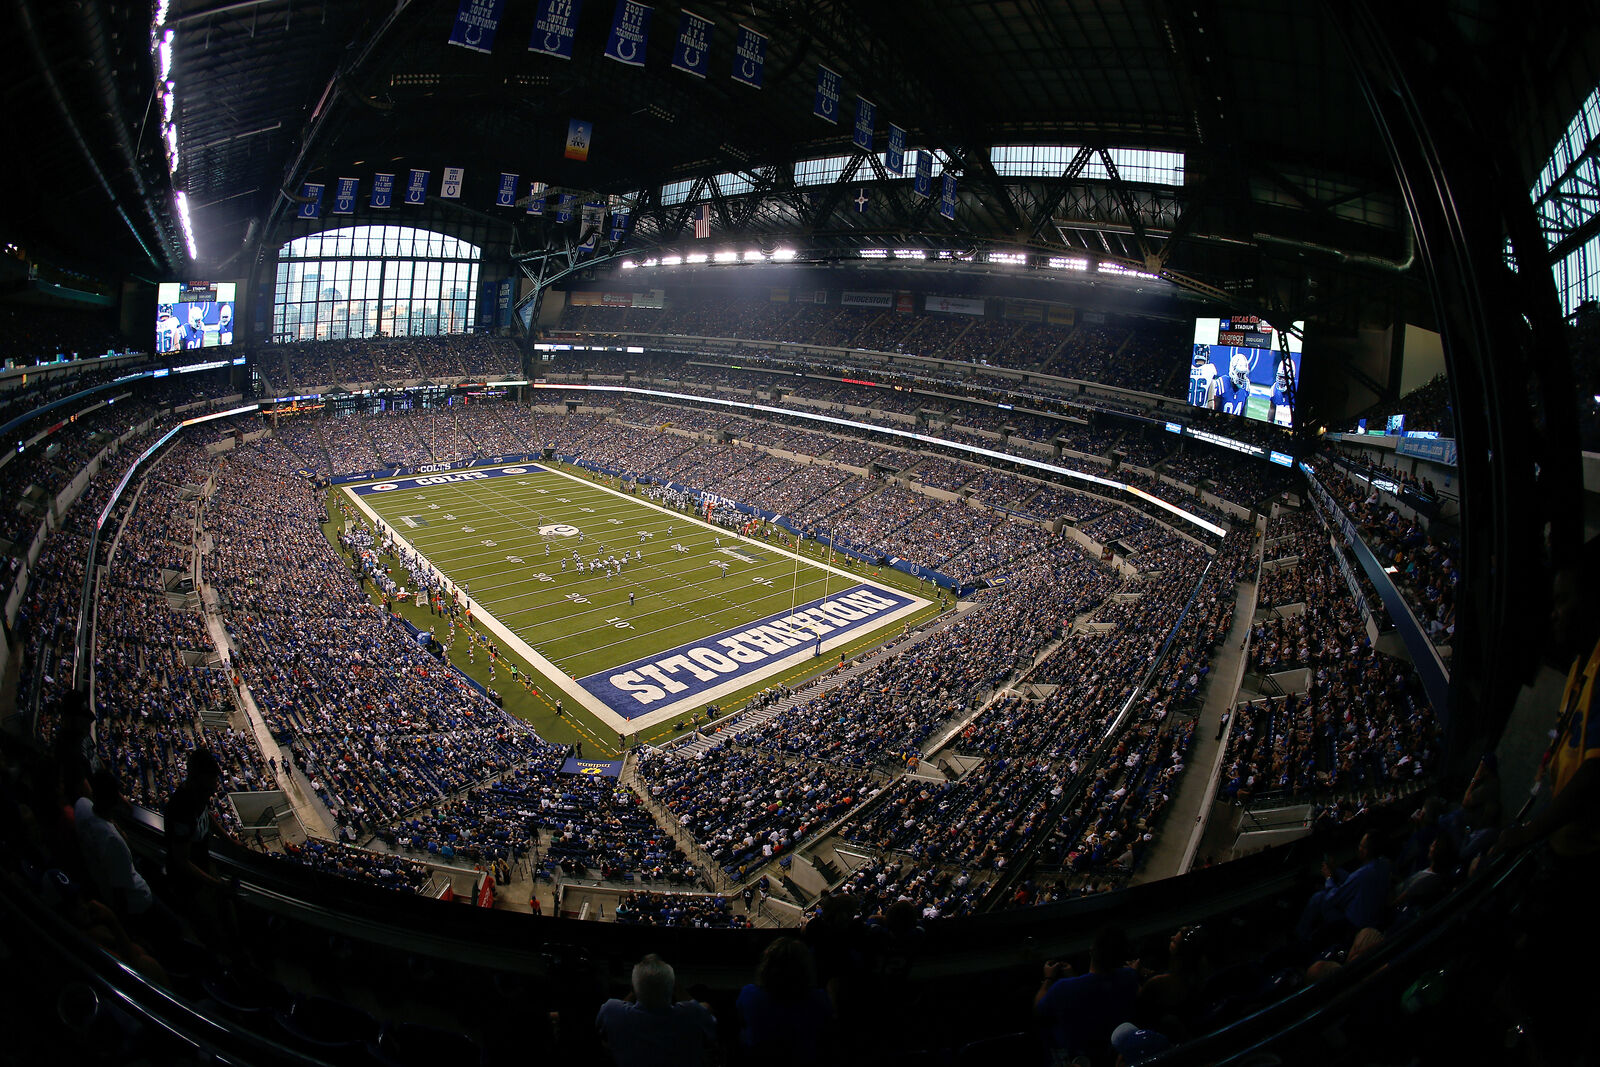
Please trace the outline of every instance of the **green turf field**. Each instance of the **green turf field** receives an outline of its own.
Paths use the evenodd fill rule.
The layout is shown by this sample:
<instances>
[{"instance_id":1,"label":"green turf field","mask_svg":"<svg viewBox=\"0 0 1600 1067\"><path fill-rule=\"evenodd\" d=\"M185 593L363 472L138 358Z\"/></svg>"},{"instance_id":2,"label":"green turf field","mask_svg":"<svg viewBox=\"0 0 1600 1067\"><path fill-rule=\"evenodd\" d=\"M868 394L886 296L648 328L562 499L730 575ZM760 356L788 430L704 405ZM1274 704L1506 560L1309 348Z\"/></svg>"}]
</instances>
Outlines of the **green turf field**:
<instances>
[{"instance_id":1,"label":"green turf field","mask_svg":"<svg viewBox=\"0 0 1600 1067\"><path fill-rule=\"evenodd\" d=\"M505 650L524 653L525 666L552 679L568 695L567 706L588 708L607 729L632 729L678 714L629 721L614 717L571 683L686 645L747 627L798 606L866 585L921 590L914 581L874 582L861 567L830 566L803 550L798 558L774 541L741 538L726 528L708 526L678 512L653 507L641 498L552 470L535 468L513 475L419 486L414 479L344 489L345 497L372 512L472 599L477 618ZM868 635L925 615L931 594L879 625L864 627L832 645L851 654ZM793 662L784 672L742 678L741 692L792 676ZM627 561L609 577L587 564L626 554ZM465 666L465 652L457 650L451 660Z\"/></svg>"}]
</instances>

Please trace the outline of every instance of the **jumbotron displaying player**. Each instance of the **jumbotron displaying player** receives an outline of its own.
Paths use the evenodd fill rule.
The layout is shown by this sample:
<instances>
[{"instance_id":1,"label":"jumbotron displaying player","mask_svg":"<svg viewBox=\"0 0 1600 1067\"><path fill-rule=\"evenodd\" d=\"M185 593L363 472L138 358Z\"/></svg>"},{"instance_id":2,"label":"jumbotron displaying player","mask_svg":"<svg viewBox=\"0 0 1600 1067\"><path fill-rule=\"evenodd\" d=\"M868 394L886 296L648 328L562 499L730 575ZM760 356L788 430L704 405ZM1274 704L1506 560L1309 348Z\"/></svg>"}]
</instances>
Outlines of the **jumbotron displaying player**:
<instances>
[{"instance_id":1,"label":"jumbotron displaying player","mask_svg":"<svg viewBox=\"0 0 1600 1067\"><path fill-rule=\"evenodd\" d=\"M1228 375L1221 383L1219 410L1226 414L1245 415L1250 394L1250 358L1244 350L1234 349L1230 358Z\"/></svg>"},{"instance_id":2,"label":"jumbotron displaying player","mask_svg":"<svg viewBox=\"0 0 1600 1067\"><path fill-rule=\"evenodd\" d=\"M1294 392L1296 391L1295 370L1292 360L1281 356L1277 364L1273 390L1269 404L1268 421L1276 425L1292 426L1293 416L1292 409Z\"/></svg>"},{"instance_id":3,"label":"jumbotron displaying player","mask_svg":"<svg viewBox=\"0 0 1600 1067\"><path fill-rule=\"evenodd\" d=\"M179 351L183 325L174 314L172 305L163 304L158 310L156 326L156 350L159 355Z\"/></svg>"},{"instance_id":4,"label":"jumbotron displaying player","mask_svg":"<svg viewBox=\"0 0 1600 1067\"><path fill-rule=\"evenodd\" d=\"M1210 356L1210 347L1203 344L1194 344L1189 388L1189 401L1192 406L1213 409L1217 409L1220 399L1221 374Z\"/></svg>"}]
</instances>

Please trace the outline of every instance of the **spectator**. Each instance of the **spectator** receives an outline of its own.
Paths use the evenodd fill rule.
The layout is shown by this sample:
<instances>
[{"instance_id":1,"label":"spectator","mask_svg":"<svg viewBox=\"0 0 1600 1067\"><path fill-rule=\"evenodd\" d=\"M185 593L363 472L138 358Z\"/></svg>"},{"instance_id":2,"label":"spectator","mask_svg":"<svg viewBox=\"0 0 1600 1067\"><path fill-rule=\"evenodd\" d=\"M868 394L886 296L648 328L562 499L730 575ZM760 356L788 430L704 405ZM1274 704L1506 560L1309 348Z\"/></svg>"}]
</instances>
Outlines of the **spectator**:
<instances>
[{"instance_id":1,"label":"spectator","mask_svg":"<svg viewBox=\"0 0 1600 1067\"><path fill-rule=\"evenodd\" d=\"M1367 926L1380 926L1384 908L1389 896L1390 866L1388 860L1380 854L1378 840L1368 832L1361 838L1358 849L1360 867L1349 873L1332 867L1328 860L1323 863L1325 886L1308 900L1296 929L1302 941L1325 941L1334 930L1345 936Z\"/></svg>"},{"instance_id":2,"label":"spectator","mask_svg":"<svg viewBox=\"0 0 1600 1067\"><path fill-rule=\"evenodd\" d=\"M1092 947L1088 974L1073 975L1069 962L1047 961L1034 1005L1035 1015L1048 1026L1050 1048L1062 1060L1084 1055L1100 1062L1108 1058L1111 1034L1118 1025L1133 1016L1139 986L1136 972L1125 964L1128 956L1128 941L1121 928L1104 928L1096 935Z\"/></svg>"},{"instance_id":3,"label":"spectator","mask_svg":"<svg viewBox=\"0 0 1600 1067\"><path fill-rule=\"evenodd\" d=\"M627 999L608 999L600 1008L596 1023L602 1042L619 1067L694 1067L708 1062L715 1045L716 1021L706 1004L691 1000L672 1002L676 977L673 968L653 952L640 960L632 970L632 992Z\"/></svg>"},{"instance_id":4,"label":"spectator","mask_svg":"<svg viewBox=\"0 0 1600 1067\"><path fill-rule=\"evenodd\" d=\"M766 1063L802 1065L812 1063L818 1055L820 1039L824 1037L833 1014L827 993L818 986L815 967L809 948L794 937L782 937L770 943L762 954L755 982L744 986L736 1000L741 1019L740 1046L751 1059Z\"/></svg>"}]
</instances>

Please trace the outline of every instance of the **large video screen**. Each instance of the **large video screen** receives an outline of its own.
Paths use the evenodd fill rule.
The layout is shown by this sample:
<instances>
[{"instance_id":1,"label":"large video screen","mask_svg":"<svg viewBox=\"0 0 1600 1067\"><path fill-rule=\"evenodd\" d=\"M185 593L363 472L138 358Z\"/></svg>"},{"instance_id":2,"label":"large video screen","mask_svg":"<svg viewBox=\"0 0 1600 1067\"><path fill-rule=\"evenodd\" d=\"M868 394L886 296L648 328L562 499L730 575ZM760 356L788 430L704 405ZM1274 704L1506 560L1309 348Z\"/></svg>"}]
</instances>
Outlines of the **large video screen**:
<instances>
[{"instance_id":1,"label":"large video screen","mask_svg":"<svg viewBox=\"0 0 1600 1067\"><path fill-rule=\"evenodd\" d=\"M158 284L156 324L156 349L157 354L231 345L234 339L235 282L172 282Z\"/></svg>"},{"instance_id":2,"label":"large video screen","mask_svg":"<svg viewBox=\"0 0 1600 1067\"><path fill-rule=\"evenodd\" d=\"M1298 391L1304 321L1295 321L1283 332L1258 316L1239 316L1197 319L1193 337L1189 398L1191 405L1290 427L1294 421L1293 403Z\"/></svg>"}]
</instances>

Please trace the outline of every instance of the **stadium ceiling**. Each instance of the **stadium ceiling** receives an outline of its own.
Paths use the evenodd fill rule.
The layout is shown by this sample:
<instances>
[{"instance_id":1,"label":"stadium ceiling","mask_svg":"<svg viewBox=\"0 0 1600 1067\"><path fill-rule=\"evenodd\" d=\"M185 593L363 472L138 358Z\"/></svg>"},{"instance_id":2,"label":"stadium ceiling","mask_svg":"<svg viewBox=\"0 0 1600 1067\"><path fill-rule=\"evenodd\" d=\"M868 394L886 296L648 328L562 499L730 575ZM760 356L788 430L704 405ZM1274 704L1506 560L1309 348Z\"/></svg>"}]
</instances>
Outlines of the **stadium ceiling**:
<instances>
[{"instance_id":1,"label":"stadium ceiling","mask_svg":"<svg viewBox=\"0 0 1600 1067\"><path fill-rule=\"evenodd\" d=\"M1259 0L743 0L694 0L689 9L715 23L705 79L672 68L681 5L657 4L643 67L627 66L604 57L614 0L587 0L567 60L529 51L537 0L506 0L493 48L485 54L448 43L460 0L84 0L71 4L15 0L17 38L32 59L7 75L10 112L37 116L26 137L30 165L8 168L9 202L38 205L31 230L49 242L172 275L241 277L294 228L301 184L359 177L363 206L374 173L429 169L434 194L444 166L466 169L460 210L505 222L511 248L538 249L560 243L547 222L524 216L528 182L620 198L634 208L629 246L676 246L691 240L697 203L709 202L713 237L799 245L820 259L869 247L1016 248L1079 255L1172 273L1218 291L1253 285L1275 257L1391 272L1410 263L1410 237L1400 192L1336 30L1321 5ZM937 195L923 199L850 142L855 96L876 102L876 154L892 122L960 179L954 219L940 217ZM1453 34L1537 33L1507 5L1497 25L1481 2L1438 11ZM1115 166L1118 150L1182 152L1180 184L1141 181ZM763 88L753 89L728 77L740 25L768 38ZM1005 174L997 147L1066 146L1060 170ZM819 63L841 76L840 122L831 125L811 113ZM162 138L161 39L170 31L176 170ZM594 123L587 161L563 158L570 119ZM795 162L846 157L825 183L798 183ZM492 207L501 171L521 175L517 208ZM186 191L198 254L191 263L172 190Z\"/></svg>"}]
</instances>

